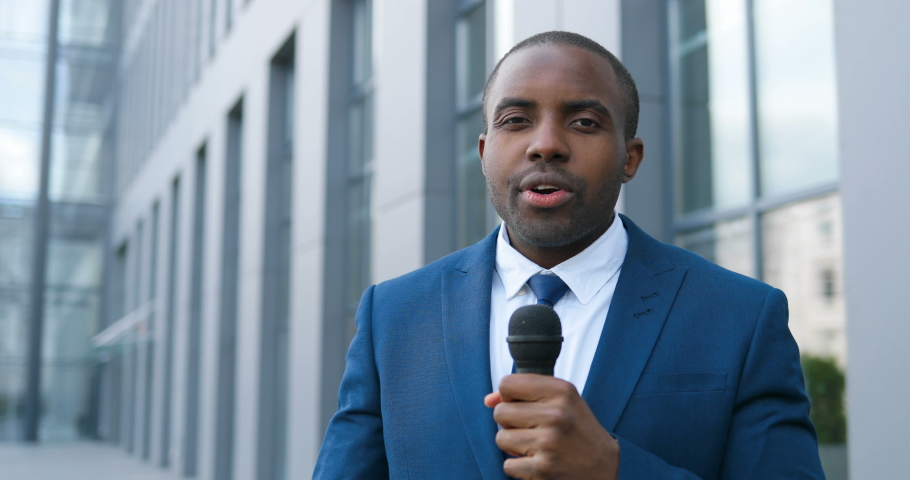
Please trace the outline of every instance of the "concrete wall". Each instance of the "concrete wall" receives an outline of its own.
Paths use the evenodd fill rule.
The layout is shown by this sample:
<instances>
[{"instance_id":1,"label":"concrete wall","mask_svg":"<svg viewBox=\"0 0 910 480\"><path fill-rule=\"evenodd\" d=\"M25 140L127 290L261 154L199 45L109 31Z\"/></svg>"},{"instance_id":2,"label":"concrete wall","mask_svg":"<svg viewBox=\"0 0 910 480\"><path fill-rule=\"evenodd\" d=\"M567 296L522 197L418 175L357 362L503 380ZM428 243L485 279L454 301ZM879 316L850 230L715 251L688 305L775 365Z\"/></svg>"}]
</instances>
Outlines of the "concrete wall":
<instances>
[{"instance_id":1,"label":"concrete wall","mask_svg":"<svg viewBox=\"0 0 910 480\"><path fill-rule=\"evenodd\" d=\"M885 0L835 0L835 30L838 74L841 183L844 223L848 343L847 389L850 477L855 479L878 478L904 478L910 470L910 456L906 455L910 428L910 384L908 380L910 321L906 299L908 282L906 272L910 264L910 214L907 207L910 203L910 163L907 152L908 111L910 107L910 91L906 86L910 73L910 30L905 27L910 14L910 3Z\"/></svg>"}]
</instances>

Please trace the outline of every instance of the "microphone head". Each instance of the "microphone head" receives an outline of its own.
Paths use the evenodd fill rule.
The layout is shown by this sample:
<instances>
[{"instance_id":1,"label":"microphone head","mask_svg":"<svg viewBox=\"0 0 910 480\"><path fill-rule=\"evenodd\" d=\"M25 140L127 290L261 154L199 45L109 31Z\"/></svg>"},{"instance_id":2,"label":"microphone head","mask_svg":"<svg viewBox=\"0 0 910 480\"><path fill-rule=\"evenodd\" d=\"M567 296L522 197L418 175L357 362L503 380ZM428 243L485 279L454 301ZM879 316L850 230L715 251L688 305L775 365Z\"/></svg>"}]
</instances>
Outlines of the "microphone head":
<instances>
[{"instance_id":1,"label":"microphone head","mask_svg":"<svg viewBox=\"0 0 910 480\"><path fill-rule=\"evenodd\" d=\"M539 304L521 307L514 312L510 320L507 340L509 344L509 350L515 362L517 373L534 373L552 376L554 367L560 352L563 339L560 320L558 315L552 307Z\"/></svg>"}]
</instances>

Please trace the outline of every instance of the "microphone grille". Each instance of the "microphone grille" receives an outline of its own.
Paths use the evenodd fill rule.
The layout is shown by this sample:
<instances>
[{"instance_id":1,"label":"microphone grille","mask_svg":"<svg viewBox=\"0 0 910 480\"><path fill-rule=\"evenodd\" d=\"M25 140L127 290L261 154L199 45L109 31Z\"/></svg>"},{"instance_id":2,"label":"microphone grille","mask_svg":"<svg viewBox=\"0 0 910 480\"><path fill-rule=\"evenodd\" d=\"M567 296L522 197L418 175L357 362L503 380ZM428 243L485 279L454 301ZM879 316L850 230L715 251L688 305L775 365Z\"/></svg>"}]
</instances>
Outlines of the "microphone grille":
<instances>
[{"instance_id":1,"label":"microphone grille","mask_svg":"<svg viewBox=\"0 0 910 480\"><path fill-rule=\"evenodd\" d=\"M561 323L558 315L551 307L544 305L529 305L517 309L512 315L509 325L509 350L519 370L524 366L535 367L545 366L552 373L552 369L561 350L562 342L562 336Z\"/></svg>"},{"instance_id":2,"label":"microphone grille","mask_svg":"<svg viewBox=\"0 0 910 480\"><path fill-rule=\"evenodd\" d=\"M512 314L509 324L509 336L524 335L536 335L559 336L562 334L561 327L561 323L558 315L553 308L546 305L537 304L520 307Z\"/></svg>"}]
</instances>

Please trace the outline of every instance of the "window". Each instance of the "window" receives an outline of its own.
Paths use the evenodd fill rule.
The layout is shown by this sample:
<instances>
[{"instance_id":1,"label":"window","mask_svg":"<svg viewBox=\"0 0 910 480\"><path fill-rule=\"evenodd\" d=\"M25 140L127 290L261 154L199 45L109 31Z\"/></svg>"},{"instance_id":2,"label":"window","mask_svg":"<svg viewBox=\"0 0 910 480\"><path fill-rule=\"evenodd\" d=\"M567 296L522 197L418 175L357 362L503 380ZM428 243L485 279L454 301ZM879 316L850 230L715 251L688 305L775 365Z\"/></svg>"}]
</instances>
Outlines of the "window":
<instances>
[{"instance_id":1,"label":"window","mask_svg":"<svg viewBox=\"0 0 910 480\"><path fill-rule=\"evenodd\" d=\"M204 254L204 244L206 213L206 148L204 144L197 152L196 157L192 250L190 288L190 309L188 319L187 354L183 443L183 458L182 474L191 478L196 475L198 470L199 406L202 321Z\"/></svg>"},{"instance_id":2,"label":"window","mask_svg":"<svg viewBox=\"0 0 910 480\"><path fill-rule=\"evenodd\" d=\"M178 177L172 182L170 204L170 217L168 237L168 267L166 287L167 291L165 319L165 339L163 352L164 357L162 399L162 423L160 437L160 457L159 467L166 468L170 466L170 453L173 378L173 358L175 338L176 294L179 237L180 215L180 178Z\"/></svg>"},{"instance_id":3,"label":"window","mask_svg":"<svg viewBox=\"0 0 910 480\"><path fill-rule=\"evenodd\" d=\"M345 287L346 336L349 342L356 331L354 319L361 295L371 282L371 194L373 159L373 108L374 96L373 73L373 29L372 0L354 0L352 16L353 28L352 61L351 92L348 104L348 157L346 173L346 182Z\"/></svg>"},{"instance_id":4,"label":"window","mask_svg":"<svg viewBox=\"0 0 910 480\"><path fill-rule=\"evenodd\" d=\"M812 420L833 434L819 436L821 448L844 443L843 389L822 388L812 372L838 376L842 386L846 357L846 311L841 290L843 257L840 198L837 186L836 105L832 0L809 0L796 4L775 0L670 0L669 7L674 202L671 226L677 244L725 267L762 280L785 291L789 299L790 329L801 350L806 378L812 403L839 406L820 418L814 410ZM832 446L835 453L821 456L830 479L847 475L831 469L843 464L843 447Z\"/></svg>"},{"instance_id":5,"label":"window","mask_svg":"<svg viewBox=\"0 0 910 480\"><path fill-rule=\"evenodd\" d=\"M461 1L456 22L456 72L457 124L456 128L457 182L457 248L467 247L485 237L490 229L492 216L478 152L478 137L483 131L483 122L481 110L482 95L487 76L486 33L486 2L476 1Z\"/></svg>"},{"instance_id":6,"label":"window","mask_svg":"<svg viewBox=\"0 0 910 480\"><path fill-rule=\"evenodd\" d=\"M218 350L218 363L215 450L215 478L231 479L232 475L234 440L234 414L236 359L237 313L240 250L241 174L243 122L242 99L228 113L224 185L224 206L221 263L220 318Z\"/></svg>"},{"instance_id":7,"label":"window","mask_svg":"<svg viewBox=\"0 0 910 480\"><path fill-rule=\"evenodd\" d=\"M258 478L265 480L283 480L286 476L287 443L288 337L290 306L291 239L292 217L295 81L294 38L293 34L271 61L270 71L269 116L269 139L266 172L266 201L264 243L261 340L258 463Z\"/></svg>"},{"instance_id":8,"label":"window","mask_svg":"<svg viewBox=\"0 0 910 480\"><path fill-rule=\"evenodd\" d=\"M156 344L154 340L157 329L157 313L155 309L155 301L157 297L158 249L158 237L160 217L160 203L156 201L152 209L149 268L149 298L148 302L150 309L148 316L145 366L145 396L144 405L141 450L141 458L146 460L150 458L151 448L151 426L153 395L155 355Z\"/></svg>"}]
</instances>

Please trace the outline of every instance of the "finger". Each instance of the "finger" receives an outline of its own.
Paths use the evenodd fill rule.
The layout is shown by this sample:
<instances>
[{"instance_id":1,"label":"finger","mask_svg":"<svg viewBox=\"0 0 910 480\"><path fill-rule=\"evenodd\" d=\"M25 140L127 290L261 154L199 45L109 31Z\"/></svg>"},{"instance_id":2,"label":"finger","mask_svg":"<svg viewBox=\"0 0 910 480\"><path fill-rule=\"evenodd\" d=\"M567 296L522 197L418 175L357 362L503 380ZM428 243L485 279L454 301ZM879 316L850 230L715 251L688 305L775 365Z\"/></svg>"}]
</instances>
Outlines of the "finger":
<instances>
[{"instance_id":1,"label":"finger","mask_svg":"<svg viewBox=\"0 0 910 480\"><path fill-rule=\"evenodd\" d=\"M542 426L552 425L561 418L561 411L557 405L539 402L502 402L495 407L493 413L493 417L496 423L506 428L534 428Z\"/></svg>"},{"instance_id":2,"label":"finger","mask_svg":"<svg viewBox=\"0 0 910 480\"><path fill-rule=\"evenodd\" d=\"M486 395L484 398L484 404L488 407L493 408L502 402L501 394L497 391Z\"/></svg>"},{"instance_id":3,"label":"finger","mask_svg":"<svg viewBox=\"0 0 910 480\"><path fill-rule=\"evenodd\" d=\"M536 478L535 457L517 457L506 459L503 465L503 469L508 477L529 480Z\"/></svg>"},{"instance_id":4,"label":"finger","mask_svg":"<svg viewBox=\"0 0 910 480\"><path fill-rule=\"evenodd\" d=\"M533 455L536 450L538 432L532 429L502 429L495 435L495 442L498 448L511 455L518 456L524 456Z\"/></svg>"},{"instance_id":5,"label":"finger","mask_svg":"<svg viewBox=\"0 0 910 480\"><path fill-rule=\"evenodd\" d=\"M554 377L535 374L512 374L503 378L500 384L499 391L503 401L508 402L514 401L535 402L561 396L578 396L577 389L570 383Z\"/></svg>"}]
</instances>

